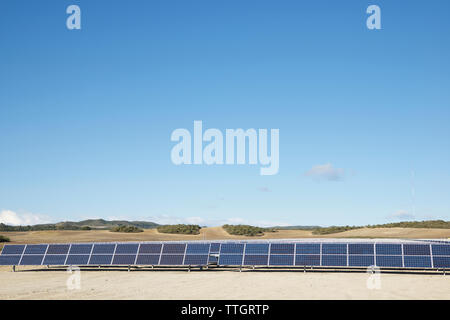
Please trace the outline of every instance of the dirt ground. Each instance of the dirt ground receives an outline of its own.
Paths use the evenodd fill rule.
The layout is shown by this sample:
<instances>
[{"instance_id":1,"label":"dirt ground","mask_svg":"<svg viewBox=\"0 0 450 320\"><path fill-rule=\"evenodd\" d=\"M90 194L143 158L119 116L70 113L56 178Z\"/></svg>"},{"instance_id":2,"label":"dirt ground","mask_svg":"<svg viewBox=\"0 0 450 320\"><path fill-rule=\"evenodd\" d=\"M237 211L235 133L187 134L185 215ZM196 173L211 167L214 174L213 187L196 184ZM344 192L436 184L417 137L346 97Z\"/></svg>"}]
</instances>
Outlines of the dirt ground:
<instances>
[{"instance_id":1,"label":"dirt ground","mask_svg":"<svg viewBox=\"0 0 450 320\"><path fill-rule=\"evenodd\" d=\"M13 273L10 268L0 267L0 299L170 299L232 299L369 299L450 299L450 276L439 274L381 274L378 282L372 280L371 275L366 273L300 272L302 271L288 272L273 271L267 272L247 270L240 273L234 270L220 271L141 271L104 271L96 270L79 272L80 288L76 288L77 271L71 274L65 271L37 271L21 266L18 272ZM377 290L376 282L380 284ZM71 286L67 286L68 279Z\"/></svg>"},{"instance_id":2,"label":"dirt ground","mask_svg":"<svg viewBox=\"0 0 450 320\"><path fill-rule=\"evenodd\" d=\"M431 229L409 228L365 228L327 235L313 235L311 231L297 230L280 230L274 233L267 233L263 236L257 237L236 236L230 235L220 227L202 228L200 235L181 235L158 233L156 229L148 229L141 233L117 233L104 230L78 231L43 231L21 232L2 232L1 234L9 237L12 243L54 243L77 242L97 242L120 241L159 241L182 240L208 240L231 239L284 239L307 238L414 238L450 238L450 229Z\"/></svg>"}]
</instances>

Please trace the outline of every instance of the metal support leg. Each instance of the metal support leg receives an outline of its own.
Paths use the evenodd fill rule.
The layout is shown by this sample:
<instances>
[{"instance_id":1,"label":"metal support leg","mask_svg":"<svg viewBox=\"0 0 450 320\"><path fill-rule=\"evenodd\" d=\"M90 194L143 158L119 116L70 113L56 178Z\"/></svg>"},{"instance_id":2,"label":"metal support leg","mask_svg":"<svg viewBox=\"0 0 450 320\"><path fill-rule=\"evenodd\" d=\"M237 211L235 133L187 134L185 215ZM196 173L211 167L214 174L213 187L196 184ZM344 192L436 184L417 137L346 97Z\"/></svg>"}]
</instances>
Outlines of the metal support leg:
<instances>
[{"instance_id":1,"label":"metal support leg","mask_svg":"<svg viewBox=\"0 0 450 320\"><path fill-rule=\"evenodd\" d=\"M242 266L239 267L239 272L242 272Z\"/></svg>"},{"instance_id":2,"label":"metal support leg","mask_svg":"<svg viewBox=\"0 0 450 320\"><path fill-rule=\"evenodd\" d=\"M128 272L130 272L130 266L128 266Z\"/></svg>"},{"instance_id":3,"label":"metal support leg","mask_svg":"<svg viewBox=\"0 0 450 320\"><path fill-rule=\"evenodd\" d=\"M188 272L191 272L191 266L189 264L188 268Z\"/></svg>"},{"instance_id":4,"label":"metal support leg","mask_svg":"<svg viewBox=\"0 0 450 320\"><path fill-rule=\"evenodd\" d=\"M14 264L12 267L12 272L15 272L16 271L16 267Z\"/></svg>"}]
</instances>

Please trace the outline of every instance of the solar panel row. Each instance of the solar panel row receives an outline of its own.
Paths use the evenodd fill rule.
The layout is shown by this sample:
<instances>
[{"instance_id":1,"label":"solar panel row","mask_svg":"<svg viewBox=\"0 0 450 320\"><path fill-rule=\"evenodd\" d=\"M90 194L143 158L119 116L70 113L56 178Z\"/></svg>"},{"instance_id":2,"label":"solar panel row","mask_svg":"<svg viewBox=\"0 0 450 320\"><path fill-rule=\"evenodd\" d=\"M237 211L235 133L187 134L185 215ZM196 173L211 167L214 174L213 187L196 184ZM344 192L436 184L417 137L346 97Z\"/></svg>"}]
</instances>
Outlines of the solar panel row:
<instances>
[{"instance_id":1,"label":"solar panel row","mask_svg":"<svg viewBox=\"0 0 450 320\"><path fill-rule=\"evenodd\" d=\"M195 265L206 265L210 263L233 266L249 265L260 266L315 266L338 267L365 267L374 265L382 267L431 268L450 268L450 244L443 244L353 243L275 243L250 243L229 242L225 243L116 243L28 245L5 245L0 256L0 265Z\"/></svg>"}]
</instances>

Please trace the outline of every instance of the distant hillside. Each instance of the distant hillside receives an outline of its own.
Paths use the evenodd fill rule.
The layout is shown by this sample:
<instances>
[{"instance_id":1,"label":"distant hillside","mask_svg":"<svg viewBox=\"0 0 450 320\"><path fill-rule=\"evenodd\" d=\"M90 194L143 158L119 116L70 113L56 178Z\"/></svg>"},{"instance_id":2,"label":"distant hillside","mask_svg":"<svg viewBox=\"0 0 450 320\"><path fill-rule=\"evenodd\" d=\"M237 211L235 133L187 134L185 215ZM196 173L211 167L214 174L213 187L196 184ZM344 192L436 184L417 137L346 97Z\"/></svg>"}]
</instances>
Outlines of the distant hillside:
<instances>
[{"instance_id":1,"label":"distant hillside","mask_svg":"<svg viewBox=\"0 0 450 320\"><path fill-rule=\"evenodd\" d=\"M276 227L272 227L272 229L283 230L311 230L321 228L320 226L274 226Z\"/></svg>"},{"instance_id":2,"label":"distant hillside","mask_svg":"<svg viewBox=\"0 0 450 320\"><path fill-rule=\"evenodd\" d=\"M140 221L135 221L117 220L109 221L101 219L90 219L77 222L70 221L53 224L43 224L28 226L11 226L0 223L0 231L10 232L17 231L33 231L56 230L80 230L103 229L111 229L115 227L126 226L132 226L137 228L146 229L150 229L155 228L160 225L152 222Z\"/></svg>"}]
</instances>

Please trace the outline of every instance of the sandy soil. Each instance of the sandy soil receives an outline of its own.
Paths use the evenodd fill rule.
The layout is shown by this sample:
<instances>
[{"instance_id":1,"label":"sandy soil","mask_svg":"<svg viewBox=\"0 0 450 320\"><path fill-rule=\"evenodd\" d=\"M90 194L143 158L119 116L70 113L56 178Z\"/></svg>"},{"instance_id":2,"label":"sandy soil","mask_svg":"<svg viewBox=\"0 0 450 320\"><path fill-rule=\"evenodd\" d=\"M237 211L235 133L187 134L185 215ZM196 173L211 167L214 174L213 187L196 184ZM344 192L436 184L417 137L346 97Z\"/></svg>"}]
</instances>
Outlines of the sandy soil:
<instances>
[{"instance_id":1,"label":"sandy soil","mask_svg":"<svg viewBox=\"0 0 450 320\"><path fill-rule=\"evenodd\" d=\"M80 289L68 290L66 283L71 275L64 271L21 271L13 273L9 268L0 268L0 299L228 299L395 299L450 299L450 276L439 274L424 275L416 274L380 274L381 289L368 289L367 284L370 275L365 273L353 273L279 272L244 271L240 273L235 271L194 271L189 273L185 271L80 271Z\"/></svg>"},{"instance_id":2,"label":"sandy soil","mask_svg":"<svg viewBox=\"0 0 450 320\"><path fill-rule=\"evenodd\" d=\"M158 233L155 229L146 230L141 233L116 233L105 230L77 231L44 231L22 232L6 232L0 233L10 238L12 243L53 243L76 242L141 241L157 241L180 240L207 240L230 239L279 239L302 238L450 238L450 229L429 229L407 228L378 228L374 229L366 228L354 230L328 235L313 235L311 231L295 230L283 230L273 233L267 233L263 236L259 237L232 236L220 227L202 228L200 235L179 235Z\"/></svg>"}]
</instances>

